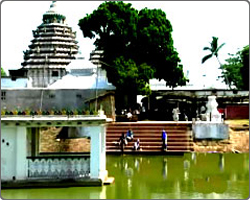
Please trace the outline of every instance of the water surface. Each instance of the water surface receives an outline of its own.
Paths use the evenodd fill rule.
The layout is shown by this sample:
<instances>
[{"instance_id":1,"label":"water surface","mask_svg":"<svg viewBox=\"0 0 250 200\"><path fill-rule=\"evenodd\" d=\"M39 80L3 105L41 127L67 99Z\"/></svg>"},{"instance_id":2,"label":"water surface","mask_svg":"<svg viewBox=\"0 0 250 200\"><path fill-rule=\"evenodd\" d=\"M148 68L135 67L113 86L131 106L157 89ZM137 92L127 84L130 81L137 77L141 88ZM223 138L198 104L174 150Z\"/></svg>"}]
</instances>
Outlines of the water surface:
<instances>
[{"instance_id":1,"label":"water surface","mask_svg":"<svg viewBox=\"0 0 250 200\"><path fill-rule=\"evenodd\" d=\"M115 183L111 185L100 187L80 187L60 188L38 189L9 189L0 191L2 198L9 199L246 199L249 195L249 154L202 154L189 153L182 155L107 155L107 168L110 176L115 177Z\"/></svg>"}]
</instances>

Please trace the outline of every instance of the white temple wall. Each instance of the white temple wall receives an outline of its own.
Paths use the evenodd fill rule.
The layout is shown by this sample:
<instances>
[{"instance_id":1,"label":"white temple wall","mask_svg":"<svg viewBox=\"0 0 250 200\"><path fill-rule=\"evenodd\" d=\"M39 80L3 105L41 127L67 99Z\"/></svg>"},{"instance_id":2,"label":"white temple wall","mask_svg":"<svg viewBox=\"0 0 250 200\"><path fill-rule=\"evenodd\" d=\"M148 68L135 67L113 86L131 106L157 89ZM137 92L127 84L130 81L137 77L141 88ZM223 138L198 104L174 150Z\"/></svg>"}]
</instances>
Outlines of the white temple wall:
<instances>
[{"instance_id":1,"label":"white temple wall","mask_svg":"<svg viewBox=\"0 0 250 200\"><path fill-rule=\"evenodd\" d=\"M65 75L66 75L66 71L65 68L54 69L50 69L46 68L45 70L41 69L33 68L35 69L28 69L28 77L31 77L32 81L32 87L46 87L50 84L51 84L60 79ZM55 73L57 74L55 77Z\"/></svg>"},{"instance_id":2,"label":"white temple wall","mask_svg":"<svg viewBox=\"0 0 250 200\"><path fill-rule=\"evenodd\" d=\"M1 127L1 179L4 180L18 180L25 179L27 176L26 165L26 132L26 127Z\"/></svg>"}]
</instances>

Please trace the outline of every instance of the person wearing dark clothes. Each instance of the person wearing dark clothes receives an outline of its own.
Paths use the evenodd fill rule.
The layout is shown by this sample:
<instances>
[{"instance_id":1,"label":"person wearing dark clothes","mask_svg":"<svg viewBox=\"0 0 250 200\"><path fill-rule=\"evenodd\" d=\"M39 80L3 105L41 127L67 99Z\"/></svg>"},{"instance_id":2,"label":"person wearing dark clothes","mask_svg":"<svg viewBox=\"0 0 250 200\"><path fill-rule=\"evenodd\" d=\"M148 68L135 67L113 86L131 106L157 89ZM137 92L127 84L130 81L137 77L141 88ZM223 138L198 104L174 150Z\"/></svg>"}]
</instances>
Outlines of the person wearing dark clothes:
<instances>
[{"instance_id":1,"label":"person wearing dark clothes","mask_svg":"<svg viewBox=\"0 0 250 200\"><path fill-rule=\"evenodd\" d=\"M124 145L126 145L127 141L126 143L126 139L124 134L123 132L119 140L119 144L121 148L122 153L124 149Z\"/></svg>"},{"instance_id":2,"label":"person wearing dark clothes","mask_svg":"<svg viewBox=\"0 0 250 200\"><path fill-rule=\"evenodd\" d=\"M167 134L165 130L163 128L162 133L162 149L165 150L167 149Z\"/></svg>"}]
</instances>

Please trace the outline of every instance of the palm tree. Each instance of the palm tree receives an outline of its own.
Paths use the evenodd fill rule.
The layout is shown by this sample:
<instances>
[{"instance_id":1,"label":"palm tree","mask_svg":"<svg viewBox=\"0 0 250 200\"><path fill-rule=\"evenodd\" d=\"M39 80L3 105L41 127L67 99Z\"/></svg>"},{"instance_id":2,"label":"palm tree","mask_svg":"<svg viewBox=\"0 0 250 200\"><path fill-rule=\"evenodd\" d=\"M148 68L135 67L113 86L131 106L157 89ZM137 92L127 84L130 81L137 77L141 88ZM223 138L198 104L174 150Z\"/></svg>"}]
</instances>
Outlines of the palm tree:
<instances>
[{"instance_id":1,"label":"palm tree","mask_svg":"<svg viewBox=\"0 0 250 200\"><path fill-rule=\"evenodd\" d=\"M216 56L217 59L221 67L221 64L218 58L218 52L225 44L226 43L221 44L218 48L218 37L211 37L213 38L211 44L210 42L211 46L212 47L204 47L203 50L209 50L211 53L207 55L202 58L202 64L214 56Z\"/></svg>"},{"instance_id":2,"label":"palm tree","mask_svg":"<svg viewBox=\"0 0 250 200\"><path fill-rule=\"evenodd\" d=\"M219 46L218 45L218 37L214 37L214 35L212 38L211 47L204 47L203 50L209 50L210 52L211 53L207 55L202 58L202 64L214 56L215 56L220 66L220 70L221 69L223 70L221 62L219 60L218 55L218 51L226 44L224 43ZM226 84L229 84L228 79L226 74L224 73L226 81ZM230 88L230 85L229 86Z\"/></svg>"}]
</instances>

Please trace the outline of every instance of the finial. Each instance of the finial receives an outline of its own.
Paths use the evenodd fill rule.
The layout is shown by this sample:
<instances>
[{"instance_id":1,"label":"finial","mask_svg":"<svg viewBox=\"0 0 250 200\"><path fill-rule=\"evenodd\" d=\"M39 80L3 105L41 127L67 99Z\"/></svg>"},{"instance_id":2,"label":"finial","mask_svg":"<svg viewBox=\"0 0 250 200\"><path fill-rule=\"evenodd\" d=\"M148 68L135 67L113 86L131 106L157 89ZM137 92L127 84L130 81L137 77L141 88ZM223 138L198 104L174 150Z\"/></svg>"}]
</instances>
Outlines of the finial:
<instances>
[{"instance_id":1,"label":"finial","mask_svg":"<svg viewBox=\"0 0 250 200\"><path fill-rule=\"evenodd\" d=\"M52 5L51 3L50 8L52 8L56 7L56 1L52 1Z\"/></svg>"},{"instance_id":2,"label":"finial","mask_svg":"<svg viewBox=\"0 0 250 200\"><path fill-rule=\"evenodd\" d=\"M52 1L52 5L51 3L50 8L48 12L49 13L54 13L55 11L56 5L56 1Z\"/></svg>"}]
</instances>

